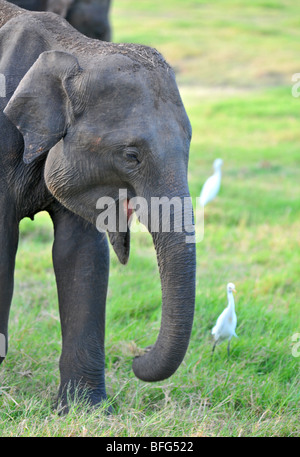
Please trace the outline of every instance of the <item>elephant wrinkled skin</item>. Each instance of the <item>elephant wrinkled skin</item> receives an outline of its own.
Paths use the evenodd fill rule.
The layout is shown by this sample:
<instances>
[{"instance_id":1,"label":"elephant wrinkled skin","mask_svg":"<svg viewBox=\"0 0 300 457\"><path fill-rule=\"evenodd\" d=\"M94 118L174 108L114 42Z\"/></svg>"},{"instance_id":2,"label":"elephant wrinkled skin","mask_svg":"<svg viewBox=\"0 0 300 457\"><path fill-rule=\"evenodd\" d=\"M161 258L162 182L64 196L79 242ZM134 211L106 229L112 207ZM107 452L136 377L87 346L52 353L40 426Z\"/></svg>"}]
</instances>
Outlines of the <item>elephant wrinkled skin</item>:
<instances>
[{"instance_id":1,"label":"elephant wrinkled skin","mask_svg":"<svg viewBox=\"0 0 300 457\"><path fill-rule=\"evenodd\" d=\"M5 77L6 97L0 98L0 161L1 210L0 247L0 333L7 337L9 310L13 292L14 265L18 242L18 224L23 217L32 217L41 210L49 212L54 225L53 263L56 277L62 334L59 399L67 410L67 389L73 396L75 388L87 390L90 403L96 405L106 398L104 370L104 345L105 309L109 268L109 255L106 234L97 230L95 226L99 212L97 200L108 195L127 218L126 201L119 201L119 190L126 189L129 199L140 195L149 203L149 221L151 221L151 197L184 198L189 196L187 173L191 127L179 94L173 71L157 51L141 45L108 43L89 39L72 28L64 19L53 13L27 12L5 1L0 0L0 44L1 48L0 71ZM195 244L186 242L187 230L152 230L150 222L148 226L156 251L162 290L162 311L161 326L156 343L143 355L134 359L133 369L137 377L146 381L159 381L172 375L181 363L188 347L193 320L195 291ZM108 231L109 238L120 261L126 264L129 253L130 233L127 229L119 232Z\"/></svg>"}]
</instances>

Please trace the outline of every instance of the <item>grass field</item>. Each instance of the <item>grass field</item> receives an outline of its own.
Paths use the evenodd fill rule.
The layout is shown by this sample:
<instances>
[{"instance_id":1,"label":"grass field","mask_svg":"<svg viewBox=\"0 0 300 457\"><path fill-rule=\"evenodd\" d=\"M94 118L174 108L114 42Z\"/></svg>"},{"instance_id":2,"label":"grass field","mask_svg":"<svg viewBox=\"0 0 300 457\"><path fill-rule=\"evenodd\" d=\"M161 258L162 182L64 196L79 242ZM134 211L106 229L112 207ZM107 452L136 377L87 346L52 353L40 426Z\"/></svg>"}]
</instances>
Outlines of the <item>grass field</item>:
<instances>
[{"instance_id":1,"label":"grass field","mask_svg":"<svg viewBox=\"0 0 300 457\"><path fill-rule=\"evenodd\" d=\"M150 236L144 233L134 233L129 264L125 267L120 265L112 251L107 310L106 343L106 374L107 390L116 414L108 417L99 412L87 413L76 404L67 417L58 417L52 408L59 382L58 362L61 340L56 291L51 259L52 229L49 217L43 212L33 222L26 218L21 224L21 235L16 268L15 290L10 319L10 351L0 370L0 436L299 436L300 380L299 376L300 350L292 339L300 330L300 131L299 127L300 99L291 96L291 75L300 71L299 47L300 35L300 19L297 2L289 0L216 1L182 0L114 0L111 16L115 41L138 42L156 47L175 68L183 99L193 127L189 172L190 191L195 201L216 157L224 159L222 189L217 199L206 207L204 240L197 245L197 282L195 319L190 345L183 364L171 378L161 383L147 384L136 379L131 369L131 362L137 347L144 347L154 342L160 325L161 293L156 259ZM226 345L217 346L212 363L210 359L212 344L210 332L215 320L226 304L226 284L229 280L236 284L237 339L232 340L231 358L227 360Z\"/></svg>"}]
</instances>

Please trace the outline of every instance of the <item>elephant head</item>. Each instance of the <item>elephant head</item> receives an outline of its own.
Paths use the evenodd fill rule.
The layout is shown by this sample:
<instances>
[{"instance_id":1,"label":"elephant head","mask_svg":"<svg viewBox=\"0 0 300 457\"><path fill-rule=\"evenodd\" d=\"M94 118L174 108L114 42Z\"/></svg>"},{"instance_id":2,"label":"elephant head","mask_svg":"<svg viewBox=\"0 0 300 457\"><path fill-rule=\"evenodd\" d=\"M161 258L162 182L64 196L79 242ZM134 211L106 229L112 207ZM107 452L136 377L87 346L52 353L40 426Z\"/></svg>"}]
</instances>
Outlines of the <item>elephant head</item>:
<instances>
[{"instance_id":1,"label":"elephant head","mask_svg":"<svg viewBox=\"0 0 300 457\"><path fill-rule=\"evenodd\" d=\"M171 226L169 231L163 231L160 224L162 216L160 211L158 228L153 229L150 222L153 211L151 204L153 198L166 197L170 200L175 197L180 201L189 196L187 174L191 127L177 88L174 73L159 53L151 48L134 45L111 45L107 53L103 52L88 60L81 56L80 62L71 54L59 51L43 52L21 81L5 110L6 114L22 133L24 140L24 160L29 166L37 160L45 160L44 175L47 188L64 206L95 225L99 214L97 203L100 197L107 196L116 202L119 213L128 216L127 203L133 197L142 197L148 204L147 226L152 236L157 255L162 289L162 315L160 332L156 342L145 354L133 360L133 369L137 377L146 381L156 381L164 379L173 374L182 361L188 346L193 321L195 290L195 244L186 242L187 232L183 226L175 228L175 220L181 220L182 207L171 207ZM122 232L108 233L120 261L126 263L129 252L129 228ZM120 201L120 189L126 189L128 201Z\"/></svg>"}]
</instances>

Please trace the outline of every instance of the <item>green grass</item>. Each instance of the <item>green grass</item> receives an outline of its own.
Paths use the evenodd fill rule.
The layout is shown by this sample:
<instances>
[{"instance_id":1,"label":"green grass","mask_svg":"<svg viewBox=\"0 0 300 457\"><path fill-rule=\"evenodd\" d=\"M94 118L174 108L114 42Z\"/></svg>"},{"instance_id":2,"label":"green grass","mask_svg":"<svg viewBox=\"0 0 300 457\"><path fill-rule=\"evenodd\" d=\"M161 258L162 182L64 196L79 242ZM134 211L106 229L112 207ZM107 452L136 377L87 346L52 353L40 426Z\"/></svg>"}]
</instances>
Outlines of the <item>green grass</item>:
<instances>
[{"instance_id":1,"label":"green grass","mask_svg":"<svg viewBox=\"0 0 300 457\"><path fill-rule=\"evenodd\" d=\"M59 381L58 363L61 341L56 289L51 261L52 227L49 217L43 212L33 222L26 218L21 225L21 236L16 268L15 290L10 319L10 350L0 372L0 436L298 436L300 396L299 358L292 355L292 336L300 331L300 237L300 159L299 100L291 97L291 74L300 71L298 48L300 30L296 3L292 1L254 0L250 2L227 0L210 2L170 0L162 2L125 0L115 0L112 13L115 41L133 41L156 46L175 67L183 99L193 127L189 172L190 191L195 201L206 178L212 171L212 161L219 156L225 161L221 193L206 209L204 240L197 245L197 282L195 319L190 345L182 366L169 380L148 385L136 379L131 370L132 359L138 348L154 343L159 330L161 294L155 255L149 234L133 234L130 261L126 267L120 265L112 251L107 309L106 346L106 388L116 414L107 417L100 411L90 413L76 404L67 417L58 417L53 408ZM211 363L211 329L226 303L226 284L233 281L238 291L236 301L238 339L233 339L231 358L227 361L225 345L218 346Z\"/></svg>"},{"instance_id":2,"label":"green grass","mask_svg":"<svg viewBox=\"0 0 300 457\"><path fill-rule=\"evenodd\" d=\"M300 35L300 23L297 3L292 0L277 1L273 0L215 0L211 1L199 0L166 0L161 2L150 0L137 1L131 0L116 0L113 5L112 20L114 27L114 41L133 41L157 47L168 59L178 72L179 82L187 84L199 84L203 86L221 86L248 87L275 86L290 83L292 74L299 71L298 56L298 46Z\"/></svg>"}]
</instances>

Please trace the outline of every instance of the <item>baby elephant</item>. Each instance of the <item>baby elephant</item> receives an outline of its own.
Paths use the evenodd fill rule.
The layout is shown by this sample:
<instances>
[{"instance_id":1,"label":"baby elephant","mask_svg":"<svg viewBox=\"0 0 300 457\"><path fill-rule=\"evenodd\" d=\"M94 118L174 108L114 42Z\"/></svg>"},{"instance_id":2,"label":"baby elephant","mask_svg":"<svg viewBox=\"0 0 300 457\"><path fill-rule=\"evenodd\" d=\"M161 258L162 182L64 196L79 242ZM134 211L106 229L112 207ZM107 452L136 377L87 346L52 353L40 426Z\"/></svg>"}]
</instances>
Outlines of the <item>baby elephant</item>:
<instances>
[{"instance_id":1,"label":"baby elephant","mask_svg":"<svg viewBox=\"0 0 300 457\"><path fill-rule=\"evenodd\" d=\"M90 403L96 405L106 398L104 367L105 311L109 271L109 255L106 231L119 261L125 265L129 257L130 231L128 221L132 210L139 211L142 205L142 221L151 234L158 261L162 293L162 307L161 326L156 343L142 355L133 360L133 370L136 376L145 381L160 381L172 375L182 362L189 343L193 320L195 295L195 243L186 240L194 237L192 205L182 206L190 201L187 178L191 127L178 90L174 73L162 56L154 48L133 44L119 44L89 39L68 24L62 17L50 12L28 12L4 0L0 0L0 71L5 81L5 92L0 99L0 332L7 342L9 311L12 297L15 259L18 243L19 221L46 210L54 222L53 264L56 277L62 334L62 352L59 364L60 378L59 399L66 409L68 395L87 393ZM109 208L112 224L105 226L97 223Z\"/></svg>"}]
</instances>

